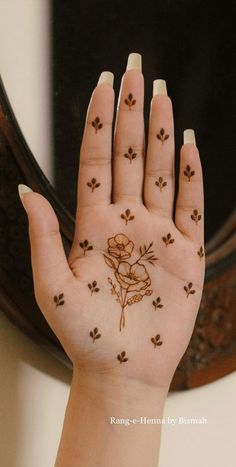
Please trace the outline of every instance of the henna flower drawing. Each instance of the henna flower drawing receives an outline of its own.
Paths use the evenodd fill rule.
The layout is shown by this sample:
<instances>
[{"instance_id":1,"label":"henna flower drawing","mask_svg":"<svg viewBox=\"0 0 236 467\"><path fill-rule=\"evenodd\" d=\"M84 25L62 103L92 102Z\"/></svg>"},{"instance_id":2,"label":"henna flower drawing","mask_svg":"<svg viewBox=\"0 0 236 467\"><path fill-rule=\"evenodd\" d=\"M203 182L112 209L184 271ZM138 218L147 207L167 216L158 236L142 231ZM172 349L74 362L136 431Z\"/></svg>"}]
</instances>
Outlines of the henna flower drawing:
<instances>
[{"instance_id":1,"label":"henna flower drawing","mask_svg":"<svg viewBox=\"0 0 236 467\"><path fill-rule=\"evenodd\" d=\"M120 331L125 327L125 308L141 301L144 297L152 294L154 292L149 288L151 285L151 280L145 265L142 263L147 262L153 265L158 258L155 257L153 250L151 250L153 243L148 246L140 247L138 260L130 262L134 247L134 243L124 234L120 233L111 238L108 239L108 255L104 253L104 259L106 263L114 272L114 278L108 277L108 281L111 286L111 292L115 297L121 308L120 323L119 327Z\"/></svg>"}]
</instances>

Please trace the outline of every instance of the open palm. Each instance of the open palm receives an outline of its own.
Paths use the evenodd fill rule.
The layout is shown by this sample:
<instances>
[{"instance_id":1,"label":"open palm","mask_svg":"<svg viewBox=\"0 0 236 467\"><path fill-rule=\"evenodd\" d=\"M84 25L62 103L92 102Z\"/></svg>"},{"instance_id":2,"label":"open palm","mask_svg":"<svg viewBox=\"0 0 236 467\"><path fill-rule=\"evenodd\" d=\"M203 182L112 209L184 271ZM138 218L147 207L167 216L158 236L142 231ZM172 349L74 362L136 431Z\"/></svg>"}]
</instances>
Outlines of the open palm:
<instances>
[{"instance_id":1,"label":"open palm","mask_svg":"<svg viewBox=\"0 0 236 467\"><path fill-rule=\"evenodd\" d=\"M187 346L192 333L201 297L204 273L203 222L203 194L201 165L197 148L193 140L184 144L181 149L179 189L175 210L174 205L175 182L174 173L174 127L171 99L166 95L163 80L155 81L155 90L151 105L147 151L145 146L143 108L144 94L144 79L137 61L123 76L118 102L114 138L112 136L112 125L114 110L114 93L109 72L105 73L93 92L87 114L83 139L81 148L75 236L69 258L65 257L56 216L47 200L37 193L28 193L23 196L23 202L28 214L35 296L41 310L75 366L89 372L121 374L155 385L168 386L177 365ZM186 138L194 134L190 130L186 130Z\"/></svg>"}]
</instances>

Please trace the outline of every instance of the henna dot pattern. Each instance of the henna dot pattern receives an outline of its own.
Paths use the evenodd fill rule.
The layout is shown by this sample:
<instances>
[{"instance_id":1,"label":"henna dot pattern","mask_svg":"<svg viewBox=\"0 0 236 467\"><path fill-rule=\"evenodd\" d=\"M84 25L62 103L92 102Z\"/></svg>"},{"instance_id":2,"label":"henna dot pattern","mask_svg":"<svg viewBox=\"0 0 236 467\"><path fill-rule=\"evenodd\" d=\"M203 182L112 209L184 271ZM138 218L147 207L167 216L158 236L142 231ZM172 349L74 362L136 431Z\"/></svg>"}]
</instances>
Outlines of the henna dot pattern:
<instances>
[{"instance_id":1,"label":"henna dot pattern","mask_svg":"<svg viewBox=\"0 0 236 467\"><path fill-rule=\"evenodd\" d=\"M175 240L172 237L170 233L168 233L165 237L164 235L162 239L166 246L166 247L171 244L173 244Z\"/></svg>"},{"instance_id":2,"label":"henna dot pattern","mask_svg":"<svg viewBox=\"0 0 236 467\"><path fill-rule=\"evenodd\" d=\"M87 182L87 185L90 189L91 187L91 192L94 192L95 189L99 187L100 187L101 183L97 182L96 178L92 178L90 182Z\"/></svg>"},{"instance_id":3,"label":"henna dot pattern","mask_svg":"<svg viewBox=\"0 0 236 467\"><path fill-rule=\"evenodd\" d=\"M92 329L89 334L92 339L93 339L93 344L97 339L101 338L101 333L99 333L98 328L95 327L92 332Z\"/></svg>"},{"instance_id":4,"label":"henna dot pattern","mask_svg":"<svg viewBox=\"0 0 236 467\"><path fill-rule=\"evenodd\" d=\"M204 250L202 246L201 246L198 252L197 253L200 259L201 260L204 256Z\"/></svg>"},{"instance_id":5,"label":"henna dot pattern","mask_svg":"<svg viewBox=\"0 0 236 467\"><path fill-rule=\"evenodd\" d=\"M193 289L193 285L192 282L189 282L187 286L184 286L184 289L186 293L188 299L189 295L191 295L195 294L196 291Z\"/></svg>"},{"instance_id":6,"label":"henna dot pattern","mask_svg":"<svg viewBox=\"0 0 236 467\"><path fill-rule=\"evenodd\" d=\"M157 297L157 299L155 300L153 300L152 304L155 310L163 308L163 304L161 302L161 297Z\"/></svg>"},{"instance_id":7,"label":"henna dot pattern","mask_svg":"<svg viewBox=\"0 0 236 467\"><path fill-rule=\"evenodd\" d=\"M192 178L195 174L195 171L191 169L190 165L187 165L184 171L184 174L188 179L189 182L191 180L191 176Z\"/></svg>"},{"instance_id":8,"label":"henna dot pattern","mask_svg":"<svg viewBox=\"0 0 236 467\"><path fill-rule=\"evenodd\" d=\"M60 306L64 305L65 301L64 300L64 295L65 294L61 293L57 296L56 294L53 299L56 305L57 306L55 307Z\"/></svg>"},{"instance_id":9,"label":"henna dot pattern","mask_svg":"<svg viewBox=\"0 0 236 467\"><path fill-rule=\"evenodd\" d=\"M125 219L125 224L127 225L129 221L131 221L136 217L133 215L131 215L130 209L126 209L125 213L123 215L123 212L120 216L124 221Z\"/></svg>"},{"instance_id":10,"label":"henna dot pattern","mask_svg":"<svg viewBox=\"0 0 236 467\"><path fill-rule=\"evenodd\" d=\"M199 213L197 209L194 209L192 215L191 213L191 218L196 224L197 225L199 221L200 221L202 216Z\"/></svg>"},{"instance_id":11,"label":"henna dot pattern","mask_svg":"<svg viewBox=\"0 0 236 467\"><path fill-rule=\"evenodd\" d=\"M93 246L90 244L89 244L88 240L84 240L84 242L80 242L80 246L83 250L84 252L84 256L87 250L88 251L93 250Z\"/></svg>"},{"instance_id":12,"label":"henna dot pattern","mask_svg":"<svg viewBox=\"0 0 236 467\"><path fill-rule=\"evenodd\" d=\"M156 135L158 140L160 140L162 143L163 145L165 141L169 138L169 134L165 134L165 132L164 128L161 128L159 133Z\"/></svg>"},{"instance_id":13,"label":"henna dot pattern","mask_svg":"<svg viewBox=\"0 0 236 467\"><path fill-rule=\"evenodd\" d=\"M136 154L133 149L131 148L133 147L129 147L128 152L129 153L125 153L124 156L125 158L129 159L131 165L133 158L134 160L137 156L137 152Z\"/></svg>"},{"instance_id":14,"label":"henna dot pattern","mask_svg":"<svg viewBox=\"0 0 236 467\"><path fill-rule=\"evenodd\" d=\"M161 338L160 334L158 334L154 337L153 337L150 339L153 344L154 344L154 348L157 348L155 347L160 346L164 343L160 340Z\"/></svg>"},{"instance_id":15,"label":"henna dot pattern","mask_svg":"<svg viewBox=\"0 0 236 467\"><path fill-rule=\"evenodd\" d=\"M167 182L162 179L164 178L160 177L159 178L156 182L155 180L155 185L159 187L160 191L161 193L162 191L162 190L166 185L167 187Z\"/></svg>"},{"instance_id":16,"label":"henna dot pattern","mask_svg":"<svg viewBox=\"0 0 236 467\"><path fill-rule=\"evenodd\" d=\"M136 103L136 99L133 98L133 94L131 93L129 93L127 98L124 101L125 103L129 108L130 111L133 105L134 106Z\"/></svg>"},{"instance_id":17,"label":"henna dot pattern","mask_svg":"<svg viewBox=\"0 0 236 467\"><path fill-rule=\"evenodd\" d=\"M123 351L119 354L118 353L117 359L119 360L120 364L128 361L128 358L126 357L126 353L127 352Z\"/></svg>"},{"instance_id":18,"label":"henna dot pattern","mask_svg":"<svg viewBox=\"0 0 236 467\"><path fill-rule=\"evenodd\" d=\"M98 116L95 118L96 119L92 121L92 126L93 126L95 130L95 134L97 134L98 130L99 130L103 127L103 123L101 123L100 119Z\"/></svg>"},{"instance_id":19,"label":"henna dot pattern","mask_svg":"<svg viewBox=\"0 0 236 467\"><path fill-rule=\"evenodd\" d=\"M94 280L93 282L88 284L88 288L89 288L91 292L91 296L95 291L96 293L99 292L100 289L97 287L97 281Z\"/></svg>"}]
</instances>

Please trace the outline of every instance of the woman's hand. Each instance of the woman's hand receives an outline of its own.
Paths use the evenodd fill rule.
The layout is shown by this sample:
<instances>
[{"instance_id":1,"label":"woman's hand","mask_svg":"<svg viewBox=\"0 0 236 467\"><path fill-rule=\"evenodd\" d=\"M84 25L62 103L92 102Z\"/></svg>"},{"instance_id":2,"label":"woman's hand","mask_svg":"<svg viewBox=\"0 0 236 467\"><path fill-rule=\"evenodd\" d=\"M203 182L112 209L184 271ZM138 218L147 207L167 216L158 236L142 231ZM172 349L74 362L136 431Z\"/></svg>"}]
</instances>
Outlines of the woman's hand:
<instances>
[{"instance_id":1,"label":"woman's hand","mask_svg":"<svg viewBox=\"0 0 236 467\"><path fill-rule=\"evenodd\" d=\"M127 70L123 76L117 108L114 137L112 133L114 106L113 75L107 71L103 73L92 95L87 114L80 156L76 226L73 244L68 260L64 253L56 215L47 200L37 193L24 193L24 187L20 189L23 203L28 215L35 294L38 305L72 361L78 374L112 378L136 382L149 387L168 388L177 365L189 342L201 299L204 275L203 218L203 193L201 165L193 130L184 131L184 144L181 149L178 198L174 209L175 180L174 169L174 125L171 99L167 96L164 80L154 81L154 93L151 105L147 149L145 145L143 107L144 101L144 80L141 71L141 57L137 54L130 54Z\"/></svg>"}]
</instances>

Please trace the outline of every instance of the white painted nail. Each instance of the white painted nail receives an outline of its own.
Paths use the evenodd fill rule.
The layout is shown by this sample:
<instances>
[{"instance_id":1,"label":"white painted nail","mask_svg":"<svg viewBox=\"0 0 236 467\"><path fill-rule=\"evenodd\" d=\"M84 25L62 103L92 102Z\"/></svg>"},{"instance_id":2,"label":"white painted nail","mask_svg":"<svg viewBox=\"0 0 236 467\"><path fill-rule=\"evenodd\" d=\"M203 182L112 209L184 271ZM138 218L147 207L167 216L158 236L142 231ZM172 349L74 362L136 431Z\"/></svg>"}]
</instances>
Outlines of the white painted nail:
<instances>
[{"instance_id":1,"label":"white painted nail","mask_svg":"<svg viewBox=\"0 0 236 467\"><path fill-rule=\"evenodd\" d=\"M142 58L141 54L135 53L131 53L130 55L129 53L127 64L126 70L136 69L140 71L142 71Z\"/></svg>"},{"instance_id":2,"label":"white painted nail","mask_svg":"<svg viewBox=\"0 0 236 467\"><path fill-rule=\"evenodd\" d=\"M191 143L189 144L194 144L196 147L196 144L195 133L193 129L188 129L184 130L183 138L184 140L184 144Z\"/></svg>"},{"instance_id":3,"label":"white painted nail","mask_svg":"<svg viewBox=\"0 0 236 467\"><path fill-rule=\"evenodd\" d=\"M161 79L158 79L153 81L153 96L158 95L167 95L167 88L166 81Z\"/></svg>"},{"instance_id":4,"label":"white painted nail","mask_svg":"<svg viewBox=\"0 0 236 467\"><path fill-rule=\"evenodd\" d=\"M113 87L114 78L114 74L112 72L108 71L105 71L100 74L100 76L97 85L98 87L101 84L105 83L111 85Z\"/></svg>"},{"instance_id":5,"label":"white painted nail","mask_svg":"<svg viewBox=\"0 0 236 467\"><path fill-rule=\"evenodd\" d=\"M23 197L25 193L32 192L31 188L30 188L27 186L23 184L19 184L18 187L18 191L21 201L23 201Z\"/></svg>"}]
</instances>

